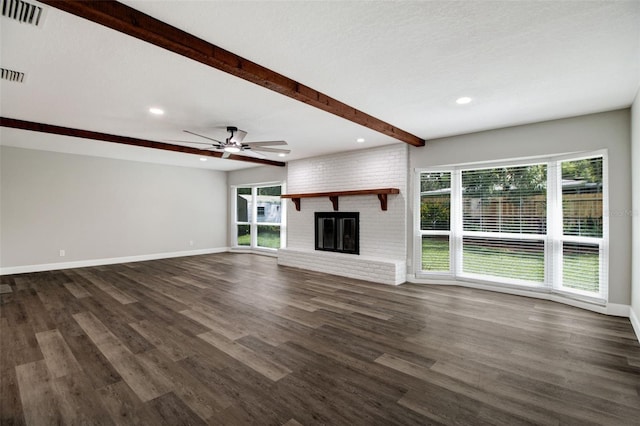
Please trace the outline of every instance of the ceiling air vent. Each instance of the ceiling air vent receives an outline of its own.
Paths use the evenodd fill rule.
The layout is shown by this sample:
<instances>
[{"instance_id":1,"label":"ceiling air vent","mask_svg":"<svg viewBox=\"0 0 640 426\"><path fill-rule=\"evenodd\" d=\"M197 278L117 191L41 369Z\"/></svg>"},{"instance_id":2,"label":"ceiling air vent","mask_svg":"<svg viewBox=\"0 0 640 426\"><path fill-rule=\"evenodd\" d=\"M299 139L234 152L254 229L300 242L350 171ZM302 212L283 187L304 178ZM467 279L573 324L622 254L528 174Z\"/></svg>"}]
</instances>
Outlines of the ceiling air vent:
<instances>
[{"instance_id":1,"label":"ceiling air vent","mask_svg":"<svg viewBox=\"0 0 640 426\"><path fill-rule=\"evenodd\" d=\"M20 22L32 25L37 26L42 22L43 8L21 0L2 0L2 15Z\"/></svg>"},{"instance_id":2,"label":"ceiling air vent","mask_svg":"<svg viewBox=\"0 0 640 426\"><path fill-rule=\"evenodd\" d=\"M8 81L18 82L22 83L24 80L25 74L22 72L6 69L4 68L0 68L1 72L0 73L0 78L4 80L10 80Z\"/></svg>"}]
</instances>

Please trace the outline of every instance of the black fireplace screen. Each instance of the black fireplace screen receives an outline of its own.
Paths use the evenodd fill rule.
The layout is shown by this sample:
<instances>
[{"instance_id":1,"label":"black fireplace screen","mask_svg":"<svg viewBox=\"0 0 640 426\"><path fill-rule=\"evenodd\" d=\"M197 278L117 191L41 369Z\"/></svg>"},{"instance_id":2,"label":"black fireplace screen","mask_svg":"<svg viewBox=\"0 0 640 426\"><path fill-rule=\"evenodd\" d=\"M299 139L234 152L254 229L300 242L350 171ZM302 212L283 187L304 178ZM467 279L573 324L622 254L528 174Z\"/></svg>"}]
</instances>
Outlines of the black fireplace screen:
<instances>
[{"instance_id":1,"label":"black fireplace screen","mask_svg":"<svg viewBox=\"0 0 640 426\"><path fill-rule=\"evenodd\" d=\"M315 212L315 250L331 251L354 254L359 254L359 212L350 213L344 212Z\"/></svg>"}]
</instances>

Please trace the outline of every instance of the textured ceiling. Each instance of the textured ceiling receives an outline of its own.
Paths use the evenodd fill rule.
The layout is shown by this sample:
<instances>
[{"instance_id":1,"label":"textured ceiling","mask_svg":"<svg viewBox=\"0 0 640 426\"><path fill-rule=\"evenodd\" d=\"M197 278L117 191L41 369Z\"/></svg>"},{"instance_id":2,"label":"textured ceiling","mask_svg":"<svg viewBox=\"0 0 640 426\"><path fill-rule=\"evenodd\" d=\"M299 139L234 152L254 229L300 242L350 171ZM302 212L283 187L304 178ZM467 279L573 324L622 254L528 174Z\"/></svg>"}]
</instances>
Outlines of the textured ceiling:
<instances>
[{"instance_id":1,"label":"textured ceiling","mask_svg":"<svg viewBox=\"0 0 640 426\"><path fill-rule=\"evenodd\" d=\"M627 107L631 104L640 82L640 1L578 2L332 2L283 1L277 2L125 1L130 6L300 82L427 140L432 138ZM171 139L199 140L182 133L184 128L222 139L227 125L235 125L249 132L246 140L285 139L290 143L292 159L395 143L391 138L101 26L46 6L45 24L37 29L2 18L1 65L27 73L24 84L1 81L1 112L2 116L160 141ZM229 170L253 165L216 158L202 164L192 154L152 153L145 149L59 137L36 137L24 131L2 129L2 144ZM149 116L148 107L158 105L167 111L163 117ZM474 102L463 107L454 103L459 96L472 96ZM363 145L354 143L359 136L367 139Z\"/></svg>"}]
</instances>

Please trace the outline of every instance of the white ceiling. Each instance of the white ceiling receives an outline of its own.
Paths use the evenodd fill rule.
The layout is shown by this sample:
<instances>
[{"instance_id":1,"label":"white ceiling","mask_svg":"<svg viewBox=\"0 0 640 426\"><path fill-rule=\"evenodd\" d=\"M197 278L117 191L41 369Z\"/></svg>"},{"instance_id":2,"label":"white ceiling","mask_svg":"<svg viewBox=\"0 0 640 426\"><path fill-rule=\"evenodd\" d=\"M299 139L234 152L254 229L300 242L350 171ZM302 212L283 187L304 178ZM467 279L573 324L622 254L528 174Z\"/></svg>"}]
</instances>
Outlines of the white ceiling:
<instances>
[{"instance_id":1,"label":"white ceiling","mask_svg":"<svg viewBox=\"0 0 640 426\"><path fill-rule=\"evenodd\" d=\"M134 8L289 77L427 140L439 137L621 108L630 106L640 83L640 1L575 2L325 1L123 1ZM223 140L226 125L235 125L249 132L245 141L287 139L292 151L287 160L401 142L188 59L45 5L46 15L41 29L1 18L1 67L27 72L24 84L2 81L0 113L6 117L159 141L174 139L201 141L182 132L184 128ZM195 156L50 135L35 136L30 132L2 128L1 144L31 148L227 170L254 166L248 163L212 158L204 164ZM166 114L159 118L148 113L149 106L165 108ZM460 96L472 96L473 103L461 107L454 102ZM367 139L363 145L354 142L359 136Z\"/></svg>"}]
</instances>

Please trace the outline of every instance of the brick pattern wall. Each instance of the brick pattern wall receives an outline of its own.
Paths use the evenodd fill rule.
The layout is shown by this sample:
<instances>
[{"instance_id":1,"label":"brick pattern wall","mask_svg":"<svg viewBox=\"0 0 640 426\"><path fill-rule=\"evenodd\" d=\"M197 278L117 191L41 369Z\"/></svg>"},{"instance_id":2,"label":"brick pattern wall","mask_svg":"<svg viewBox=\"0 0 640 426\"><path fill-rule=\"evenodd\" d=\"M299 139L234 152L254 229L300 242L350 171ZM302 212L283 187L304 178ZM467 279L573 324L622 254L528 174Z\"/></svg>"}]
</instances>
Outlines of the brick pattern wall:
<instances>
[{"instance_id":1,"label":"brick pattern wall","mask_svg":"<svg viewBox=\"0 0 640 426\"><path fill-rule=\"evenodd\" d=\"M400 189L400 194L388 196L388 211L382 211L377 196L345 196L339 198L339 211L360 212L360 255L314 251L314 212L333 210L332 205L328 198L310 198L301 200L301 211L296 211L292 202L288 199L287 238L287 248L279 251L279 264L298 267L389 284L400 284L406 280L406 252L408 149L404 143L382 147L288 162L287 193L299 193L367 189L393 187Z\"/></svg>"}]
</instances>

